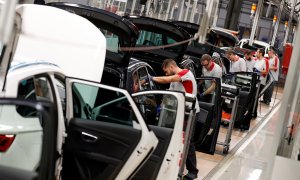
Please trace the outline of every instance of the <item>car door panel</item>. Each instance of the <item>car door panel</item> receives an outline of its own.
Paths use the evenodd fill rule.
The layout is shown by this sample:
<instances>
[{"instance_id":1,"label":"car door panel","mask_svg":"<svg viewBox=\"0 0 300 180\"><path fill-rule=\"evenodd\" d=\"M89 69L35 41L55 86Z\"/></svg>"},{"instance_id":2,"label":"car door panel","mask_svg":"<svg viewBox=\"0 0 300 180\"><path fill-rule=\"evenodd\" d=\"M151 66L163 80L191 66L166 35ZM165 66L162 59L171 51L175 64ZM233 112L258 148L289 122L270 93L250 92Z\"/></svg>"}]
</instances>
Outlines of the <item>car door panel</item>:
<instances>
[{"instance_id":1,"label":"car door panel","mask_svg":"<svg viewBox=\"0 0 300 180\"><path fill-rule=\"evenodd\" d=\"M73 165L77 166L76 169L86 169L82 172L87 172L93 174L93 178L105 179L108 172L112 178L118 173L118 169L122 167L140 140L141 132L142 131L133 129L127 126L121 126L105 122L89 121L75 118L70 121L67 133L68 133L64 150L64 155L74 159L73 160L69 159L63 166L67 168ZM64 178L81 178L79 179L92 178L87 174L78 174L74 172L72 173L68 173L71 177L67 176ZM68 154L75 154L72 157Z\"/></svg>"},{"instance_id":2,"label":"car door panel","mask_svg":"<svg viewBox=\"0 0 300 180\"><path fill-rule=\"evenodd\" d=\"M197 119L195 126L194 140L196 145L201 145L205 137L209 131L211 126L212 120L214 117L214 104L210 103L203 102L199 102L200 109L200 115L199 119Z\"/></svg>"},{"instance_id":3,"label":"car door panel","mask_svg":"<svg viewBox=\"0 0 300 180\"><path fill-rule=\"evenodd\" d=\"M154 132L159 141L158 145L148 160L132 179L162 179L160 178L172 179L178 175L178 166L181 156L183 149L182 134L184 130L184 121L185 99L182 93L166 91L154 91L144 92L145 91L132 94L133 98L140 109L144 116L145 121L148 125L150 129Z\"/></svg>"},{"instance_id":4,"label":"car door panel","mask_svg":"<svg viewBox=\"0 0 300 180\"><path fill-rule=\"evenodd\" d=\"M200 118L205 118L205 120L201 119L197 120L196 123L196 128L194 136L196 148L197 151L199 151L210 154L214 154L220 127L221 119L221 85L220 80L219 78L211 77L203 77L199 78L196 79L198 83L202 81L205 83L207 81L213 81L216 83L216 87L213 93L212 94L208 94L201 98L199 98L199 105L201 110L200 113ZM200 93L205 92L199 88L204 88L204 86L197 86L200 90L199 94Z\"/></svg>"},{"instance_id":5,"label":"car door panel","mask_svg":"<svg viewBox=\"0 0 300 180\"><path fill-rule=\"evenodd\" d=\"M57 113L57 108L54 103L43 101L24 100L13 98L0 98L0 108L1 110L0 119L2 126L5 126L5 120L9 117L11 128L12 130L14 125L15 126L21 127L23 119L28 121L30 126L30 120L17 114L15 111L18 108L28 108L35 109L38 116L31 117L31 125L35 124L40 126L40 133L35 135L40 135L40 139L42 143L37 145L41 152L35 155L39 158L38 167L34 170L27 169L18 167L17 169L15 165L16 162L12 161L8 163L2 162L0 169L0 179L24 179L28 180L39 179L55 179L55 166L57 158L56 149L57 126L58 120L56 115ZM16 142L17 138L22 136L25 133L19 132L7 131L6 134L2 134L2 136L15 136L11 143L7 143L7 139L1 138L0 147L2 151L1 153L13 153L14 156L19 156L20 152L15 151L11 151L14 145L19 146ZM36 141L35 139L28 140L28 141L23 143L29 144L33 146ZM26 129L26 125L23 125L23 128ZM4 152L3 148L6 148Z\"/></svg>"},{"instance_id":6,"label":"car door panel","mask_svg":"<svg viewBox=\"0 0 300 180\"><path fill-rule=\"evenodd\" d=\"M156 127L158 126L149 125L149 127L155 134L159 141L159 142L156 148L153 153L148 160L133 178L134 179L156 179L157 174L160 169L161 164L168 149L169 144L172 137L173 131L174 130L170 128Z\"/></svg>"},{"instance_id":7,"label":"car door panel","mask_svg":"<svg viewBox=\"0 0 300 180\"><path fill-rule=\"evenodd\" d=\"M67 130L68 135L66 139L66 144L64 148L64 161L63 178L68 179L126 179L136 172L140 165L144 163L149 157L158 142L153 132L148 129L138 109L129 94L125 90L85 81L67 78L66 82L67 86L67 97L73 97L73 101L69 100L68 103L67 115L69 124Z\"/></svg>"}]
</instances>

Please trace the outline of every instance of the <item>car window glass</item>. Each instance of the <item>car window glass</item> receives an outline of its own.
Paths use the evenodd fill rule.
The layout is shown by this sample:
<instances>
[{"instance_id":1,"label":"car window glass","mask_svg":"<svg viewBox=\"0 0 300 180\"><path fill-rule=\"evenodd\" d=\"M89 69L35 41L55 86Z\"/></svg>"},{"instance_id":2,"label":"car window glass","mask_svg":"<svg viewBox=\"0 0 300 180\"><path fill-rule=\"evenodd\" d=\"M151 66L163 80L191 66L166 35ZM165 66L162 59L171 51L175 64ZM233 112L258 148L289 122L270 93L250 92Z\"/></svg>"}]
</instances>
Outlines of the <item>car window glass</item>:
<instances>
[{"instance_id":1,"label":"car window glass","mask_svg":"<svg viewBox=\"0 0 300 180\"><path fill-rule=\"evenodd\" d=\"M140 81L139 81L141 90L151 90L149 79L147 71L145 67L141 68L137 70L138 77Z\"/></svg>"},{"instance_id":2,"label":"car window glass","mask_svg":"<svg viewBox=\"0 0 300 180\"><path fill-rule=\"evenodd\" d=\"M106 89L84 84L79 83L75 83L72 85L73 101L74 107L73 109L75 118L79 118L89 120L100 121L118 124L123 125L131 126L135 123L136 119L134 112L126 96L122 93L111 90Z\"/></svg>"},{"instance_id":3,"label":"car window glass","mask_svg":"<svg viewBox=\"0 0 300 180\"><path fill-rule=\"evenodd\" d=\"M172 44L177 42L176 40L171 37L167 36L167 35L154 32L147 31L143 30L140 30L140 34L138 40L137 39L136 45L153 46L158 46ZM175 45L177 46L167 47L169 48L164 48L164 50L172 52L178 52L182 45Z\"/></svg>"},{"instance_id":4,"label":"car window glass","mask_svg":"<svg viewBox=\"0 0 300 180\"><path fill-rule=\"evenodd\" d=\"M156 83L154 81L150 80L150 86L152 90L157 90L158 88L156 87L158 87ZM153 76L157 76L156 75L151 68L147 68L147 70L149 74L149 75L153 77Z\"/></svg>"},{"instance_id":5,"label":"car window glass","mask_svg":"<svg viewBox=\"0 0 300 180\"><path fill-rule=\"evenodd\" d=\"M64 116L65 118L66 112L66 94L65 85L63 81L64 80L62 80L59 78L55 77L55 81L54 82L58 90L58 92L60 99L60 103L61 101Z\"/></svg>"},{"instance_id":6,"label":"car window glass","mask_svg":"<svg viewBox=\"0 0 300 180\"><path fill-rule=\"evenodd\" d=\"M134 100L138 106L144 117L145 121L148 125L153 125L161 127L172 128L174 127L176 120L177 110L178 106L178 102L175 96L171 95L168 95L156 94L154 95L144 95L134 96Z\"/></svg>"},{"instance_id":7,"label":"car window glass","mask_svg":"<svg viewBox=\"0 0 300 180\"><path fill-rule=\"evenodd\" d=\"M17 97L21 99L32 100L39 100L52 101L53 103L53 92L51 88L49 79L45 77L32 77L34 78L25 79L20 81L18 88ZM22 106L18 106L17 108L17 112L21 115L27 117L37 116L36 115L36 110L32 108Z\"/></svg>"}]
</instances>

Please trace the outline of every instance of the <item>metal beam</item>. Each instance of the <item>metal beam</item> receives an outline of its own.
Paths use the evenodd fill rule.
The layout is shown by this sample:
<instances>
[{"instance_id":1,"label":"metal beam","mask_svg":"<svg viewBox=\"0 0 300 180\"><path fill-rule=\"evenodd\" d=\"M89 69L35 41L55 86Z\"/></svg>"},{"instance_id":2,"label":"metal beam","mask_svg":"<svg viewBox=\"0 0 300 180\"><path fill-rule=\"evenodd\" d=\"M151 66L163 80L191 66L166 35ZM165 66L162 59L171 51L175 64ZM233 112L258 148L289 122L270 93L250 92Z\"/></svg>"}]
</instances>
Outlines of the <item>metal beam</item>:
<instances>
[{"instance_id":1,"label":"metal beam","mask_svg":"<svg viewBox=\"0 0 300 180\"><path fill-rule=\"evenodd\" d=\"M218 4L219 0L207 0L206 7L206 8L203 14L203 17L202 17L198 32L199 38L199 43L205 43L206 39L206 37L208 29L209 26L212 25L211 17L214 15L217 8L215 8L216 4Z\"/></svg>"},{"instance_id":2,"label":"metal beam","mask_svg":"<svg viewBox=\"0 0 300 180\"><path fill-rule=\"evenodd\" d=\"M180 21L183 20L182 16L183 12L184 2L186 1L182 0L181 2L179 14L178 20Z\"/></svg>"},{"instance_id":3,"label":"metal beam","mask_svg":"<svg viewBox=\"0 0 300 180\"><path fill-rule=\"evenodd\" d=\"M186 9L185 14L184 21L187 21L187 18L189 10L190 2L192 0L188 0L187 8Z\"/></svg>"},{"instance_id":4,"label":"metal beam","mask_svg":"<svg viewBox=\"0 0 300 180\"><path fill-rule=\"evenodd\" d=\"M254 18L251 32L249 44L250 45L252 46L255 34L256 34L257 27L259 20L261 12L263 8L263 1L265 0L258 0L258 4L256 14L255 12L255 16Z\"/></svg>"},{"instance_id":5,"label":"metal beam","mask_svg":"<svg viewBox=\"0 0 300 180\"><path fill-rule=\"evenodd\" d=\"M290 29L293 28L292 25L292 21L294 12L295 6L297 2L296 1L298 0L292 0L294 1L290 1L292 2L292 6L289 17L288 26L285 32L285 35L283 43L285 44L287 42Z\"/></svg>"},{"instance_id":6,"label":"metal beam","mask_svg":"<svg viewBox=\"0 0 300 180\"><path fill-rule=\"evenodd\" d=\"M276 39L278 28L280 24L281 16L283 8L284 2L285 1L282 1L279 9L277 22L276 22L274 31L273 36L271 43L271 46L275 46L274 45Z\"/></svg>"}]
</instances>

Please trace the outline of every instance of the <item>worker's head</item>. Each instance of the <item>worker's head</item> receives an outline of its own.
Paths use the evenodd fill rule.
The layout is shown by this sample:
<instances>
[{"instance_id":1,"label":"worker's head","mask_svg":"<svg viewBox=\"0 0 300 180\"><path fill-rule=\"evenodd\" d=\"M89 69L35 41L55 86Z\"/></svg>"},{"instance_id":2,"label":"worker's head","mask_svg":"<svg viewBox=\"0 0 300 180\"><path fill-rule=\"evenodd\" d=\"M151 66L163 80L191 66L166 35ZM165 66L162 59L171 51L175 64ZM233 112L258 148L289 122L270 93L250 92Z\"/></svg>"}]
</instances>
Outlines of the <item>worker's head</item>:
<instances>
[{"instance_id":1,"label":"worker's head","mask_svg":"<svg viewBox=\"0 0 300 180\"><path fill-rule=\"evenodd\" d=\"M249 61L253 60L252 59L252 52L250 50L246 50L244 54L245 59Z\"/></svg>"},{"instance_id":2,"label":"worker's head","mask_svg":"<svg viewBox=\"0 0 300 180\"><path fill-rule=\"evenodd\" d=\"M259 60L260 59L264 57L264 49L263 48L259 48L258 50L257 48L256 56Z\"/></svg>"},{"instance_id":3,"label":"worker's head","mask_svg":"<svg viewBox=\"0 0 300 180\"><path fill-rule=\"evenodd\" d=\"M273 48L270 48L268 51L268 56L269 58L273 58L275 56L275 52Z\"/></svg>"},{"instance_id":4,"label":"worker's head","mask_svg":"<svg viewBox=\"0 0 300 180\"><path fill-rule=\"evenodd\" d=\"M175 61L176 60L171 59L168 59L164 60L164 61L162 65L162 68L166 75L168 76L176 74L176 69L178 69L178 67Z\"/></svg>"},{"instance_id":5,"label":"worker's head","mask_svg":"<svg viewBox=\"0 0 300 180\"><path fill-rule=\"evenodd\" d=\"M202 66L203 67L207 69L208 71L210 69L212 62L212 57L208 54L203 54L200 60L200 62Z\"/></svg>"},{"instance_id":6,"label":"worker's head","mask_svg":"<svg viewBox=\"0 0 300 180\"><path fill-rule=\"evenodd\" d=\"M236 58L236 54L234 50L230 49L227 51L226 52L226 57L231 61L235 61L236 60L235 56Z\"/></svg>"}]
</instances>

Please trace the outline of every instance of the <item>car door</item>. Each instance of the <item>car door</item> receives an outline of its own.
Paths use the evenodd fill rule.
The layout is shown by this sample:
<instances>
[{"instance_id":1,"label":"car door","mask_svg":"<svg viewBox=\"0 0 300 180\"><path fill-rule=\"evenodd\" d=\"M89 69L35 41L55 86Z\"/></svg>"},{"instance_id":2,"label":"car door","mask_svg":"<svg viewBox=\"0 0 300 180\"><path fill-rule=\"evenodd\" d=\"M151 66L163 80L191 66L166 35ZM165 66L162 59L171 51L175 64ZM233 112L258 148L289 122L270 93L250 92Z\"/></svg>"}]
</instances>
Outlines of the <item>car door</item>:
<instances>
[{"instance_id":1,"label":"car door","mask_svg":"<svg viewBox=\"0 0 300 180\"><path fill-rule=\"evenodd\" d=\"M15 113L15 109L19 108L20 109L33 109L37 112L38 116L31 118L31 122L39 125L42 130L40 138L43 144L40 146L39 163L38 168L34 170L27 170L23 168L19 168L13 167L13 164L9 163L2 163L0 167L0 175L1 179L20 179L24 180L43 179L55 179L55 173L56 151L56 138L57 126L58 120L56 114L57 114L57 110L56 106L52 103L43 101L44 102L35 101L23 100L15 98L0 98L0 108L1 112L0 117L0 123L4 119L10 118L14 118L19 117L19 119L28 120L23 117L19 116L18 113ZM6 133L0 135L0 146L1 152L5 151L9 153L11 144L16 142L19 134L13 134L9 133L10 129L10 126L6 126L2 124L2 128L6 128ZM35 145L34 142L27 142L28 144ZM21 129L22 129L22 126L17 126ZM25 129L27 128L23 127Z\"/></svg>"},{"instance_id":2,"label":"car door","mask_svg":"<svg viewBox=\"0 0 300 180\"><path fill-rule=\"evenodd\" d=\"M157 145L158 141L153 132L146 125L139 111L129 93L125 90L90 82L68 78L66 79L67 109L67 136L64 147L63 174L63 179L127 179L134 175L138 169L149 157Z\"/></svg>"},{"instance_id":3,"label":"car door","mask_svg":"<svg viewBox=\"0 0 300 180\"><path fill-rule=\"evenodd\" d=\"M180 92L162 91L153 90L148 92L144 91L132 94L133 98L143 115L146 123L155 134L159 141L158 145L151 156L133 178L134 179L174 179L178 176L184 146L183 141L184 143L183 135L186 130L185 124L187 119L184 115L185 111L185 98L184 94Z\"/></svg>"},{"instance_id":4,"label":"car door","mask_svg":"<svg viewBox=\"0 0 300 180\"><path fill-rule=\"evenodd\" d=\"M210 154L214 154L218 136L220 127L221 119L221 84L219 78L209 77L202 77L197 79L197 83L201 85L198 86L199 91L198 92L199 94L203 92L212 81L216 83L216 87L213 93L205 95L204 97L198 97L199 101L200 111L200 118L196 121L195 128L194 138L196 150L206 153Z\"/></svg>"}]
</instances>

